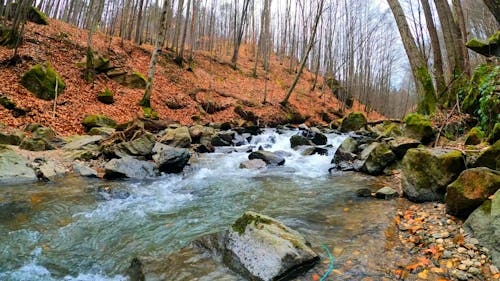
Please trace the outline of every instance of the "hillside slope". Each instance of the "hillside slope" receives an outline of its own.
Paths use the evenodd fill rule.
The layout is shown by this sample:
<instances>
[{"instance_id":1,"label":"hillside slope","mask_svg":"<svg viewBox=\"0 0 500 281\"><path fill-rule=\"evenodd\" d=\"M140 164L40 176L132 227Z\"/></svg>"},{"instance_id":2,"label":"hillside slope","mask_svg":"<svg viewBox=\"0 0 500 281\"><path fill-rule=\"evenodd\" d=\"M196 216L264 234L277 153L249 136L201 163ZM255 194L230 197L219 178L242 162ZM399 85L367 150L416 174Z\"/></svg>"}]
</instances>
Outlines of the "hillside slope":
<instances>
[{"instance_id":1,"label":"hillside slope","mask_svg":"<svg viewBox=\"0 0 500 281\"><path fill-rule=\"evenodd\" d=\"M123 86L103 75L98 75L93 86L82 79L82 70L75 65L84 58L87 35L86 31L56 20L50 20L50 26L41 26L29 23L26 30L25 40L19 52L23 59L22 63L12 67L1 65L0 84L0 93L15 102L18 106L29 111L26 116L14 117L11 111L0 106L0 122L7 126L20 128L30 123L39 123L54 128L59 134L64 135L83 132L81 121L86 114L105 114L122 123L143 112L137 104L143 94L143 90L132 90ZM260 67L256 79L251 74L254 65L252 51L249 46L242 46L238 70L233 70L228 63L230 59L229 55L216 55L201 51L195 52L195 66L192 72L173 63L172 53L163 53L157 66L152 97L152 105L159 114L160 118L178 121L184 124L233 121L238 122L242 119L233 111L238 104L258 115L260 125L274 125L284 118L279 104L293 80L295 73L289 73L276 57L271 57L271 69L268 80L264 79L265 74ZM147 74L151 52L154 48L149 45L138 46L126 40L122 45L119 37L111 38L99 33L94 36L94 50L111 59L111 63L120 69ZM303 115L310 116L308 121L316 124L324 122L319 113L326 112L332 120L338 118L332 113L339 109L339 103L327 89L322 96L321 86L311 93L310 88L313 75L306 70L289 102ZM65 82L67 86L64 92L58 97L55 118L53 114L54 102L37 99L19 83L21 77L32 65L49 61ZM107 105L97 101L97 94L108 87L115 95L115 104ZM13 51L4 47L0 47L0 62L10 58ZM262 104L265 87L268 91L266 104ZM381 118L377 113L371 113L368 118ZM356 103L351 110L359 110L363 107ZM177 105L181 109L171 109L166 104ZM217 113L209 107L213 105L217 105Z\"/></svg>"}]
</instances>

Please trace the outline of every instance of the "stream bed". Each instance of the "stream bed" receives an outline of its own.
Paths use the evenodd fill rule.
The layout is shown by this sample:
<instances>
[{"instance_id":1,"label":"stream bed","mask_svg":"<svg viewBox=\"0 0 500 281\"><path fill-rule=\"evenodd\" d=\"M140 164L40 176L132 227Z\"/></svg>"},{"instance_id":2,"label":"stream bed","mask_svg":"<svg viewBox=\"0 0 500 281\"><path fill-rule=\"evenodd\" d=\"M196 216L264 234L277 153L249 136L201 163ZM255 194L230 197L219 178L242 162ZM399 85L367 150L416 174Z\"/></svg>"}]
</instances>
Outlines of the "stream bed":
<instances>
[{"instance_id":1,"label":"stream bed","mask_svg":"<svg viewBox=\"0 0 500 281\"><path fill-rule=\"evenodd\" d=\"M328 267L328 259L321 245L327 245L335 258L335 271L345 280L380 279L386 275L399 256L394 256L394 215L401 201L358 198L355 190L366 187L374 191L381 187L376 178L353 173L328 174L334 151L346 136L330 134L328 140L329 155L301 156L302 149L292 150L288 139L298 131L277 132L270 129L239 148L221 148L215 153L193 156L190 166L180 175L165 175L159 178L143 181L107 181L69 176L55 182L16 186L1 186L0 191L0 280L49 280L127 280L125 273L132 259L139 255L162 257L175 253L180 257L169 264L169 280L242 280L238 276L214 262L198 270L189 270L198 259L176 252L200 236L224 230L246 211L251 210L271 216L303 234L323 259L322 267ZM287 155L285 165L257 171L239 169L239 164L248 158L248 150L260 147L272 151L281 151ZM118 190L119 196L112 198L95 190Z\"/></svg>"}]
</instances>

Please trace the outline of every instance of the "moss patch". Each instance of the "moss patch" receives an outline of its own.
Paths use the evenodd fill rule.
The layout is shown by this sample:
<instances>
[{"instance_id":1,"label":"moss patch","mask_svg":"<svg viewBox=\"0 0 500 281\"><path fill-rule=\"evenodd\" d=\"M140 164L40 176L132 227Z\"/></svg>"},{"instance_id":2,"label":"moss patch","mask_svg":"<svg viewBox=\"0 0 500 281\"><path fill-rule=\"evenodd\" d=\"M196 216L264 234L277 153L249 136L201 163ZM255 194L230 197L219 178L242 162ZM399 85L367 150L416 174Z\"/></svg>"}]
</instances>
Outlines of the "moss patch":
<instances>
[{"instance_id":1,"label":"moss patch","mask_svg":"<svg viewBox=\"0 0 500 281\"><path fill-rule=\"evenodd\" d=\"M114 96L112 92L107 88L102 92L100 93L99 94L97 98L98 100L99 101L105 104L110 104L114 103Z\"/></svg>"},{"instance_id":2,"label":"moss patch","mask_svg":"<svg viewBox=\"0 0 500 281\"><path fill-rule=\"evenodd\" d=\"M419 98L418 108L418 112L422 114L429 115L434 113L436 105L436 99L434 86L432 78L427 68L425 67L419 67L417 71L418 79L422 84L423 92Z\"/></svg>"},{"instance_id":3,"label":"moss patch","mask_svg":"<svg viewBox=\"0 0 500 281\"><path fill-rule=\"evenodd\" d=\"M475 145L480 144L482 140L485 136L484 132L479 128L477 127L473 127L468 133L465 140L464 144L467 145Z\"/></svg>"},{"instance_id":4,"label":"moss patch","mask_svg":"<svg viewBox=\"0 0 500 281\"><path fill-rule=\"evenodd\" d=\"M144 117L149 119L158 120L159 118L158 112L156 112L153 108L149 107L142 107L143 111L143 113Z\"/></svg>"},{"instance_id":5,"label":"moss patch","mask_svg":"<svg viewBox=\"0 0 500 281\"><path fill-rule=\"evenodd\" d=\"M272 220L263 217L253 213L247 212L237 220L235 222L232 226L233 230L241 235L245 232L247 225L251 224L253 223L257 228L259 224L268 224L272 223Z\"/></svg>"},{"instance_id":6,"label":"moss patch","mask_svg":"<svg viewBox=\"0 0 500 281\"><path fill-rule=\"evenodd\" d=\"M62 93L66 86L64 82L56 72L49 62L44 63L46 64L38 64L34 66L29 70L25 73L21 79L21 84L27 89L31 92L37 97L44 100L51 100L55 98L56 86L57 83L57 94L59 95Z\"/></svg>"},{"instance_id":7,"label":"moss patch","mask_svg":"<svg viewBox=\"0 0 500 281\"><path fill-rule=\"evenodd\" d=\"M117 123L112 119L104 115L88 115L82 120L82 124L88 132L92 127L108 127L115 128Z\"/></svg>"},{"instance_id":8,"label":"moss patch","mask_svg":"<svg viewBox=\"0 0 500 281\"><path fill-rule=\"evenodd\" d=\"M363 113L359 112L351 112L347 117L343 118L340 127L340 131L343 132L356 131L360 129L366 125L367 124L367 120Z\"/></svg>"},{"instance_id":9,"label":"moss patch","mask_svg":"<svg viewBox=\"0 0 500 281\"><path fill-rule=\"evenodd\" d=\"M409 114L405 117L403 121L405 124L405 133L408 137L413 138L419 140L424 143L427 143L433 139L434 135L434 131L431 123L428 118L424 116L417 113L412 113L414 114Z\"/></svg>"}]
</instances>

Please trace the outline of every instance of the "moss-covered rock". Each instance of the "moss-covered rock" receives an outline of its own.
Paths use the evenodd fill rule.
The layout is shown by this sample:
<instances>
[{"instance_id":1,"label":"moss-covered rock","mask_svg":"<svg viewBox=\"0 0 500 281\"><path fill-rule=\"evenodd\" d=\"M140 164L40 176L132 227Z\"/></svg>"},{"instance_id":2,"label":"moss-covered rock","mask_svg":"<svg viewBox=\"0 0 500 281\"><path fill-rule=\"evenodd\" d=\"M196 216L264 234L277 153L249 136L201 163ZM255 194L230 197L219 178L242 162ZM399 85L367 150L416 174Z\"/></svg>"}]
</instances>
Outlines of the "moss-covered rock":
<instances>
[{"instance_id":1,"label":"moss-covered rock","mask_svg":"<svg viewBox=\"0 0 500 281\"><path fill-rule=\"evenodd\" d=\"M182 127L174 128L170 128L166 130L163 136L161 136L160 141L161 143L176 147L189 148L192 142L189 129L187 127L181 126Z\"/></svg>"},{"instance_id":2,"label":"moss-covered rock","mask_svg":"<svg viewBox=\"0 0 500 281\"><path fill-rule=\"evenodd\" d=\"M52 129L48 127L37 127L32 133L33 138L36 139L43 139L49 142L55 139L56 135L53 129Z\"/></svg>"},{"instance_id":3,"label":"moss-covered rock","mask_svg":"<svg viewBox=\"0 0 500 281\"><path fill-rule=\"evenodd\" d=\"M107 88L103 91L104 92L99 93L97 98L98 100L99 101L105 104L113 104L114 102L114 96L112 92Z\"/></svg>"},{"instance_id":4,"label":"moss-covered rock","mask_svg":"<svg viewBox=\"0 0 500 281\"><path fill-rule=\"evenodd\" d=\"M488 140L489 143L492 144L500 140L500 123L496 123L490 133Z\"/></svg>"},{"instance_id":5,"label":"moss-covered rock","mask_svg":"<svg viewBox=\"0 0 500 281\"><path fill-rule=\"evenodd\" d=\"M363 162L360 169L361 171L371 175L378 175L382 173L385 168L393 162L396 158L395 154L392 152L387 144L374 142L369 145L368 147L363 150L360 156Z\"/></svg>"},{"instance_id":6,"label":"moss-covered rock","mask_svg":"<svg viewBox=\"0 0 500 281\"><path fill-rule=\"evenodd\" d=\"M382 123L377 125L371 128L372 131L376 133L381 137L387 138L388 137L399 137L403 135L403 132L400 124L393 122L384 122Z\"/></svg>"},{"instance_id":7,"label":"moss-covered rock","mask_svg":"<svg viewBox=\"0 0 500 281\"><path fill-rule=\"evenodd\" d=\"M311 142L305 137L301 135L293 135L290 139L290 143L292 148L294 148L298 146L311 145Z\"/></svg>"},{"instance_id":8,"label":"moss-covered rock","mask_svg":"<svg viewBox=\"0 0 500 281\"><path fill-rule=\"evenodd\" d=\"M88 134L92 136L108 136L112 135L115 131L115 129L114 128L104 127L94 127L89 130Z\"/></svg>"},{"instance_id":9,"label":"moss-covered rock","mask_svg":"<svg viewBox=\"0 0 500 281\"><path fill-rule=\"evenodd\" d=\"M474 165L476 167L487 167L491 169L495 169L499 170L500 168L500 140L498 140L492 145L480 153Z\"/></svg>"},{"instance_id":10,"label":"moss-covered rock","mask_svg":"<svg viewBox=\"0 0 500 281\"><path fill-rule=\"evenodd\" d=\"M25 115L28 111L28 110L18 107L16 103L11 100L7 97L1 94L0 95L0 106L2 106L7 109L11 111L11 112L14 117L17 117Z\"/></svg>"},{"instance_id":11,"label":"moss-covered rock","mask_svg":"<svg viewBox=\"0 0 500 281\"><path fill-rule=\"evenodd\" d=\"M65 88L65 84L58 74L56 73L54 69L48 61L44 64L38 64L34 66L29 70L25 73L21 79L21 84L38 98L46 100L51 100L55 98L56 86L57 83L57 95L61 94Z\"/></svg>"},{"instance_id":12,"label":"moss-covered rock","mask_svg":"<svg viewBox=\"0 0 500 281\"><path fill-rule=\"evenodd\" d=\"M159 118L158 112L153 109L154 108L148 107L142 107L143 111L143 114L144 118L152 119L154 120L158 120Z\"/></svg>"},{"instance_id":13,"label":"moss-covered rock","mask_svg":"<svg viewBox=\"0 0 500 281\"><path fill-rule=\"evenodd\" d=\"M107 75L113 80L117 82L126 87L134 89L145 89L147 84L147 80L146 79L141 73L137 72L128 73L126 72L109 72Z\"/></svg>"},{"instance_id":14,"label":"moss-covered rock","mask_svg":"<svg viewBox=\"0 0 500 281\"><path fill-rule=\"evenodd\" d=\"M367 124L367 120L363 113L359 112L351 112L347 117L343 118L340 126L340 130L341 132L345 132L356 131L362 128Z\"/></svg>"},{"instance_id":15,"label":"moss-covered rock","mask_svg":"<svg viewBox=\"0 0 500 281\"><path fill-rule=\"evenodd\" d=\"M17 130L16 131L10 132L1 132L0 130L0 144L13 145L19 145L25 137L25 136L24 132Z\"/></svg>"},{"instance_id":16,"label":"moss-covered rock","mask_svg":"<svg viewBox=\"0 0 500 281\"><path fill-rule=\"evenodd\" d=\"M422 115L416 113L408 114L403 121L405 125L404 128L404 133L406 137L412 138L420 141L425 144L431 142L434 138L434 131L431 123L428 118Z\"/></svg>"},{"instance_id":17,"label":"moss-covered rock","mask_svg":"<svg viewBox=\"0 0 500 281\"><path fill-rule=\"evenodd\" d=\"M25 138L21 143L19 147L22 149L26 150L35 151L40 151L51 150L54 148L49 142L44 139L40 138Z\"/></svg>"},{"instance_id":18,"label":"moss-covered rock","mask_svg":"<svg viewBox=\"0 0 500 281\"><path fill-rule=\"evenodd\" d=\"M466 145L477 145L481 143L483 138L485 137L484 133L480 128L476 127L475 127L471 129L466 136L464 143Z\"/></svg>"},{"instance_id":19,"label":"moss-covered rock","mask_svg":"<svg viewBox=\"0 0 500 281\"><path fill-rule=\"evenodd\" d=\"M93 62L94 66L94 69L96 73L106 73L112 69L114 68L111 64L110 60L107 58L98 54L98 53L94 52ZM87 57L85 56L81 61L77 63L77 67L84 69L87 67Z\"/></svg>"},{"instance_id":20,"label":"moss-covered rock","mask_svg":"<svg viewBox=\"0 0 500 281\"><path fill-rule=\"evenodd\" d=\"M455 216L464 218L468 216L486 200L498 190L500 189L500 172L483 167L479 168L474 168L463 171L457 179L447 187L447 192L445 196L446 208L448 213Z\"/></svg>"},{"instance_id":21,"label":"moss-covered rock","mask_svg":"<svg viewBox=\"0 0 500 281\"><path fill-rule=\"evenodd\" d=\"M500 31L498 31L487 40L475 39L473 39L466 43L467 48L468 48L478 53L487 57L495 56L500 57Z\"/></svg>"},{"instance_id":22,"label":"moss-covered rock","mask_svg":"<svg viewBox=\"0 0 500 281\"><path fill-rule=\"evenodd\" d=\"M47 16L37 8L33 6L29 9L28 14L28 20L31 22L42 25L47 25L49 24Z\"/></svg>"},{"instance_id":23,"label":"moss-covered rock","mask_svg":"<svg viewBox=\"0 0 500 281\"><path fill-rule=\"evenodd\" d=\"M104 115L101 115L94 114L85 116L82 122L82 124L86 130L87 131L94 127L108 127L113 128L117 125L116 121Z\"/></svg>"},{"instance_id":24,"label":"moss-covered rock","mask_svg":"<svg viewBox=\"0 0 500 281\"><path fill-rule=\"evenodd\" d=\"M443 201L447 186L456 179L465 168L465 163L464 156L460 150L454 150L435 148L431 149L425 148L414 148L407 151L402 161L402 182L403 192L406 197L412 201L416 202L437 201Z\"/></svg>"}]
</instances>

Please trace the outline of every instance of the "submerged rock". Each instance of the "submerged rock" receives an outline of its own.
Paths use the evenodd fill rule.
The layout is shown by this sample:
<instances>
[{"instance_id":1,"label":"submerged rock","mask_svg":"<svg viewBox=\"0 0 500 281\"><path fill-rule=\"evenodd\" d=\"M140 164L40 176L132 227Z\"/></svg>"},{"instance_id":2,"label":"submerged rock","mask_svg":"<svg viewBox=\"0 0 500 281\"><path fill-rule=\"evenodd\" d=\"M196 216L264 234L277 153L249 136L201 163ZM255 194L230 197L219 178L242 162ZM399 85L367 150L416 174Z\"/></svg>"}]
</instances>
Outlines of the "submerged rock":
<instances>
[{"instance_id":1,"label":"submerged rock","mask_svg":"<svg viewBox=\"0 0 500 281\"><path fill-rule=\"evenodd\" d=\"M255 159L260 159L267 163L269 165L284 165L285 161L285 159L284 158L279 156L272 152L260 150L258 151L252 152L248 157L250 160Z\"/></svg>"},{"instance_id":2,"label":"submerged rock","mask_svg":"<svg viewBox=\"0 0 500 281\"><path fill-rule=\"evenodd\" d=\"M142 161L135 159L131 157L125 157L118 159L113 159L104 165L105 171L104 178L109 179L131 178L132 179L143 179L155 176L155 164L147 161Z\"/></svg>"},{"instance_id":3,"label":"submerged rock","mask_svg":"<svg viewBox=\"0 0 500 281\"><path fill-rule=\"evenodd\" d=\"M37 181L37 176L32 168L28 167L28 163L26 158L18 154L14 151L7 148L2 148L0 145L0 184L16 184L33 182Z\"/></svg>"},{"instance_id":4,"label":"submerged rock","mask_svg":"<svg viewBox=\"0 0 500 281\"><path fill-rule=\"evenodd\" d=\"M461 151L457 150L434 148L418 148L408 150L402 161L402 182L403 192L406 197L412 201L418 202L433 201L442 201L446 192L446 188L450 183L454 181L465 168L464 156Z\"/></svg>"},{"instance_id":5,"label":"submerged rock","mask_svg":"<svg viewBox=\"0 0 500 281\"><path fill-rule=\"evenodd\" d=\"M445 198L447 213L460 217L466 217L471 213L500 188L500 172L483 167L463 171L457 179L447 187L447 192Z\"/></svg>"},{"instance_id":6,"label":"submerged rock","mask_svg":"<svg viewBox=\"0 0 500 281\"><path fill-rule=\"evenodd\" d=\"M224 249L223 262L230 268L235 271L252 280L262 280L266 281L277 280L286 280L293 276L311 268L319 261L319 257L308 245L308 243L303 236L273 218L253 212L247 212L236 221L228 231L224 244Z\"/></svg>"}]
</instances>

